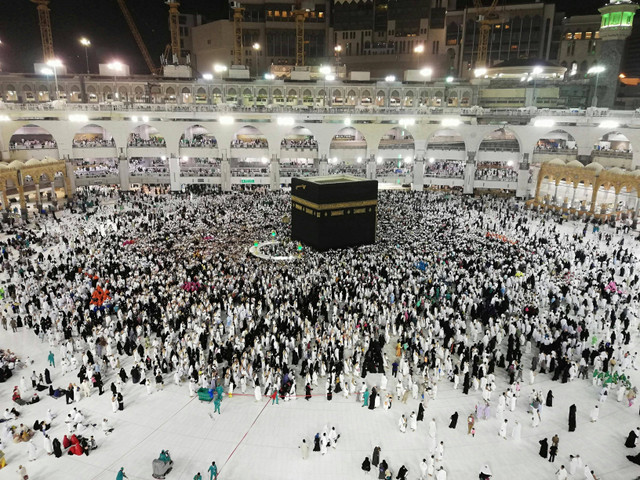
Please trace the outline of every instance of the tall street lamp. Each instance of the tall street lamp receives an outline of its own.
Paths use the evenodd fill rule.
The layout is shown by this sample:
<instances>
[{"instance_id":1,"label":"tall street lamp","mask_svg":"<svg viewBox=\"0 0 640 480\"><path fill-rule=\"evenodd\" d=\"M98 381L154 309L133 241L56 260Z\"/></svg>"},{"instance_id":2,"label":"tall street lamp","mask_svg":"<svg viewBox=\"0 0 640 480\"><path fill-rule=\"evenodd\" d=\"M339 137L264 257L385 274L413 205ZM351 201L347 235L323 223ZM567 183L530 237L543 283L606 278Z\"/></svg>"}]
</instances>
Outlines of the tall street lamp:
<instances>
[{"instance_id":1,"label":"tall street lamp","mask_svg":"<svg viewBox=\"0 0 640 480\"><path fill-rule=\"evenodd\" d=\"M336 65L340 66L340 54L342 50L342 49L341 45L336 45L335 47L334 45L334 50L336 61Z\"/></svg>"},{"instance_id":2,"label":"tall street lamp","mask_svg":"<svg viewBox=\"0 0 640 480\"><path fill-rule=\"evenodd\" d=\"M598 98L597 95L597 91L599 78L599 74L605 71L605 67L603 66L597 65L590 68L587 73L590 74L594 74L595 72L596 78L595 85L594 94L592 98L592 105L593 107L597 107Z\"/></svg>"},{"instance_id":3,"label":"tall street lamp","mask_svg":"<svg viewBox=\"0 0 640 480\"><path fill-rule=\"evenodd\" d=\"M215 73L219 73L221 74L220 76L222 79L222 74L225 72L227 71L227 67L225 65L219 64L214 64L213 68Z\"/></svg>"},{"instance_id":4,"label":"tall street lamp","mask_svg":"<svg viewBox=\"0 0 640 480\"><path fill-rule=\"evenodd\" d=\"M57 77L57 68L62 66L62 62L58 59L52 59L47 62L48 67L52 67L54 76L55 85L55 89L56 93L55 98L57 100L59 100L59 91Z\"/></svg>"},{"instance_id":5,"label":"tall street lamp","mask_svg":"<svg viewBox=\"0 0 640 480\"><path fill-rule=\"evenodd\" d=\"M81 45L83 46L85 50L86 66L87 74L91 73L90 72L89 67L88 52L88 48L91 44L90 40L84 37L79 40Z\"/></svg>"},{"instance_id":6,"label":"tall street lamp","mask_svg":"<svg viewBox=\"0 0 640 480\"><path fill-rule=\"evenodd\" d=\"M260 44L256 42L257 43L253 43L252 48L254 52L255 64L255 72L257 78L258 74L258 70L259 72L258 63L258 53L261 49L261 45Z\"/></svg>"},{"instance_id":7,"label":"tall street lamp","mask_svg":"<svg viewBox=\"0 0 640 480\"><path fill-rule=\"evenodd\" d=\"M117 98L118 94L117 89L117 73L122 71L123 69L123 65L120 61L115 61L108 64L107 65L108 69L112 71L113 72L114 80L114 93L112 97L113 101Z\"/></svg>"},{"instance_id":8,"label":"tall street lamp","mask_svg":"<svg viewBox=\"0 0 640 480\"><path fill-rule=\"evenodd\" d=\"M51 100L50 95L50 81L49 76L53 74L53 70L50 68L42 68L40 72L46 76L47 80L47 84L48 96L47 100L49 101Z\"/></svg>"},{"instance_id":9,"label":"tall street lamp","mask_svg":"<svg viewBox=\"0 0 640 480\"><path fill-rule=\"evenodd\" d=\"M424 44L420 44L416 46L415 46L413 50L413 51L416 55L416 67L419 63L420 55L425 52L425 48Z\"/></svg>"}]
</instances>

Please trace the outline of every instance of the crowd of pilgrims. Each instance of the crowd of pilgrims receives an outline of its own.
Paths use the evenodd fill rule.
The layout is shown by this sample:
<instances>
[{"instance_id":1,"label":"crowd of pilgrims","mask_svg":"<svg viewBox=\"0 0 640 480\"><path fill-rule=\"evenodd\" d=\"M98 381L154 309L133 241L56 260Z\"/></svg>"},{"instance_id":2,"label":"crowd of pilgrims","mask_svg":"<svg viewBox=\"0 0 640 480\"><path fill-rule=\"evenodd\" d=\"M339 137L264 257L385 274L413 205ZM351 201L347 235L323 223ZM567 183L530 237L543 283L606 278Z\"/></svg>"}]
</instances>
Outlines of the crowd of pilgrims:
<instances>
[{"instance_id":1,"label":"crowd of pilgrims","mask_svg":"<svg viewBox=\"0 0 640 480\"><path fill-rule=\"evenodd\" d=\"M480 388L488 407L496 376L509 380L511 398L522 380L532 384L537 373L550 373L556 381L571 382L588 368L622 372L632 360L627 346L636 323L640 279L632 236L615 237L612 230L595 233L585 224L570 232L551 216L523 209L512 200L453 197L435 193L379 192L377 244L322 253L306 248L297 261L281 264L255 258L246 252L255 240L289 238L290 196L283 192L251 191L222 194L150 195L138 192L117 194L114 202L102 202L92 215L68 215L62 224L43 218L35 228L17 231L4 243L5 317L48 341L63 371L77 371L78 383L52 389L72 400L109 384L114 412L123 408L122 384L130 382L160 389L165 382L186 385L191 396L201 387L255 395L256 401L277 395L282 399L322 397L330 401L334 393L366 397L370 408L391 408L392 391L401 399L435 398L438 382L448 380L465 395ZM92 295L98 286L109 290L105 301L92 306ZM120 366L124 356L133 357L133 366L128 371ZM486 236L487 231L504 234L510 241ZM533 364L523 365L523 354L533 353ZM383 373L379 384L372 383L370 373ZM615 291L606 287L612 281L618 282Z\"/></svg>"}]
</instances>

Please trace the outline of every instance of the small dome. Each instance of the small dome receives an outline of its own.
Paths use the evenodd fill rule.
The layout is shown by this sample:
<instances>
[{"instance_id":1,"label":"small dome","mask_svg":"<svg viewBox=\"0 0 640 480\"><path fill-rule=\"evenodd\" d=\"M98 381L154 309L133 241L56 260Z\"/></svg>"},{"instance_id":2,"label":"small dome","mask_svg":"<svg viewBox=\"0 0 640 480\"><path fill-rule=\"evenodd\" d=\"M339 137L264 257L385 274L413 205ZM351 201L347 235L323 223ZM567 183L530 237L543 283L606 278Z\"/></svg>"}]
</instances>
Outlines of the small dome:
<instances>
[{"instance_id":1,"label":"small dome","mask_svg":"<svg viewBox=\"0 0 640 480\"><path fill-rule=\"evenodd\" d=\"M584 166L582 163L577 160L573 160L567 163L568 168L569 167L583 168Z\"/></svg>"},{"instance_id":2,"label":"small dome","mask_svg":"<svg viewBox=\"0 0 640 480\"><path fill-rule=\"evenodd\" d=\"M627 172L619 167L614 167L607 171L610 172L608 173L623 175L627 173Z\"/></svg>"},{"instance_id":3,"label":"small dome","mask_svg":"<svg viewBox=\"0 0 640 480\"><path fill-rule=\"evenodd\" d=\"M14 169L18 170L24 167L24 163L18 160L15 160L10 163L9 163L8 167Z\"/></svg>"},{"instance_id":4,"label":"small dome","mask_svg":"<svg viewBox=\"0 0 640 480\"><path fill-rule=\"evenodd\" d=\"M3 170L9 169L9 168L8 164L7 164L3 162L1 163L0 164L0 169L5 169Z\"/></svg>"},{"instance_id":5,"label":"small dome","mask_svg":"<svg viewBox=\"0 0 640 480\"><path fill-rule=\"evenodd\" d=\"M584 167L584 168L598 172L598 173L604 169L604 168L600 163L596 162L592 162Z\"/></svg>"},{"instance_id":6,"label":"small dome","mask_svg":"<svg viewBox=\"0 0 640 480\"><path fill-rule=\"evenodd\" d=\"M556 158L546 162L550 165L552 165L565 166L565 162L561 159L560 158Z\"/></svg>"},{"instance_id":7,"label":"small dome","mask_svg":"<svg viewBox=\"0 0 640 480\"><path fill-rule=\"evenodd\" d=\"M640 177L640 169L636 169L638 170L635 170L631 172L629 172L629 175L636 176L636 177Z\"/></svg>"},{"instance_id":8,"label":"small dome","mask_svg":"<svg viewBox=\"0 0 640 480\"><path fill-rule=\"evenodd\" d=\"M36 166L41 165L41 164L40 160L34 158L30 158L25 164L25 166Z\"/></svg>"}]
</instances>

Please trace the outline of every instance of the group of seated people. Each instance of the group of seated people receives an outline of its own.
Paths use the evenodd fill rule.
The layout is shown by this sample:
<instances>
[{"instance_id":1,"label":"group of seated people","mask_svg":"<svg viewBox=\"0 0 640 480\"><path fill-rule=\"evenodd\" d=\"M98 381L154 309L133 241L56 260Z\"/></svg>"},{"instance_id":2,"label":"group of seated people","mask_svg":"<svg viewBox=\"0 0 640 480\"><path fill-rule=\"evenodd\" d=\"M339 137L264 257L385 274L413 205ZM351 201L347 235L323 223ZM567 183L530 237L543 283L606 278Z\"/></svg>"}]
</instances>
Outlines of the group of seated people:
<instances>
[{"instance_id":1,"label":"group of seated people","mask_svg":"<svg viewBox=\"0 0 640 480\"><path fill-rule=\"evenodd\" d=\"M18 141L9 141L9 149L12 150L37 149L46 149L57 148L57 144L55 140L34 140L22 139Z\"/></svg>"},{"instance_id":2,"label":"group of seated people","mask_svg":"<svg viewBox=\"0 0 640 480\"><path fill-rule=\"evenodd\" d=\"M461 161L435 161L425 163L425 176L431 177L450 178L462 178L464 175L465 163Z\"/></svg>"},{"instance_id":3,"label":"group of seated people","mask_svg":"<svg viewBox=\"0 0 640 480\"><path fill-rule=\"evenodd\" d=\"M131 167L130 170L131 175L159 174L162 175L168 174L168 167L146 166L137 166L135 167Z\"/></svg>"},{"instance_id":4,"label":"group of seated people","mask_svg":"<svg viewBox=\"0 0 640 480\"><path fill-rule=\"evenodd\" d=\"M269 168L260 168L253 166L247 167L239 166L230 169L231 176L257 176L261 177L269 175Z\"/></svg>"},{"instance_id":5,"label":"group of seated people","mask_svg":"<svg viewBox=\"0 0 640 480\"><path fill-rule=\"evenodd\" d=\"M30 398L26 400L22 398L19 389L16 385L13 390L12 396L12 400L16 403L21 406L35 403L39 402L40 399L37 393L38 392L34 392Z\"/></svg>"},{"instance_id":6,"label":"group of seated people","mask_svg":"<svg viewBox=\"0 0 640 480\"><path fill-rule=\"evenodd\" d=\"M564 141L562 142L539 141L535 147L536 151L546 151L555 152L561 150L577 150L577 146L574 145L573 148L570 149Z\"/></svg>"},{"instance_id":7,"label":"group of seated people","mask_svg":"<svg viewBox=\"0 0 640 480\"><path fill-rule=\"evenodd\" d=\"M8 427L13 436L13 442L15 443L28 442L34 436L35 432L30 428L26 426L21 423L19 426L14 426Z\"/></svg>"},{"instance_id":8,"label":"group of seated people","mask_svg":"<svg viewBox=\"0 0 640 480\"><path fill-rule=\"evenodd\" d=\"M213 148L217 147L217 141L215 138L202 134L194 135L191 139L182 137L180 141L180 147L206 147Z\"/></svg>"},{"instance_id":9,"label":"group of seated people","mask_svg":"<svg viewBox=\"0 0 640 480\"><path fill-rule=\"evenodd\" d=\"M301 177L317 175L318 173L318 169L312 165L304 166L298 165L296 164L286 165L280 164L280 177Z\"/></svg>"},{"instance_id":10,"label":"group of seated people","mask_svg":"<svg viewBox=\"0 0 640 480\"><path fill-rule=\"evenodd\" d=\"M251 140L235 139L231 142L231 148L268 148L268 143L266 139L256 138Z\"/></svg>"},{"instance_id":11,"label":"group of seated people","mask_svg":"<svg viewBox=\"0 0 640 480\"><path fill-rule=\"evenodd\" d=\"M12 372L15 368L18 360L15 354L11 350L7 349L0 349L0 383L5 381L12 376Z\"/></svg>"},{"instance_id":12,"label":"group of seated people","mask_svg":"<svg viewBox=\"0 0 640 480\"><path fill-rule=\"evenodd\" d=\"M405 175L411 172L411 168L405 167L398 167L396 163L386 163L382 165L378 165L376 169L376 175L378 176L401 175L399 176Z\"/></svg>"},{"instance_id":13,"label":"group of seated people","mask_svg":"<svg viewBox=\"0 0 640 480\"><path fill-rule=\"evenodd\" d=\"M318 149L318 142L312 137L309 138L301 139L283 139L281 142L281 148L285 148L289 149L291 148L314 149Z\"/></svg>"},{"instance_id":14,"label":"group of seated people","mask_svg":"<svg viewBox=\"0 0 640 480\"><path fill-rule=\"evenodd\" d=\"M81 456L82 454L89 455L91 451L96 449L97 445L93 436L87 438L81 435L72 434L70 438L66 435L63 436L62 446L64 450L66 450L68 455L74 455ZM62 455L62 451L58 448L56 452L56 445L57 439L54 439L54 453L58 459Z\"/></svg>"},{"instance_id":15,"label":"group of seated people","mask_svg":"<svg viewBox=\"0 0 640 480\"><path fill-rule=\"evenodd\" d=\"M113 138L106 139L104 138L94 138L90 140L85 139L79 140L74 139L73 143L73 147L82 148L108 147L114 147L115 145Z\"/></svg>"},{"instance_id":16,"label":"group of seated people","mask_svg":"<svg viewBox=\"0 0 640 480\"><path fill-rule=\"evenodd\" d=\"M465 151L465 145L464 141L459 141L445 142L439 141L437 142L430 142L427 148L434 150L450 150Z\"/></svg>"},{"instance_id":17,"label":"group of seated people","mask_svg":"<svg viewBox=\"0 0 640 480\"><path fill-rule=\"evenodd\" d=\"M76 177L103 177L107 176L118 175L119 173L118 167L114 166L100 165L96 165L92 166L87 166L79 168L74 171Z\"/></svg>"},{"instance_id":18,"label":"group of seated people","mask_svg":"<svg viewBox=\"0 0 640 480\"><path fill-rule=\"evenodd\" d=\"M151 136L147 139L144 139L138 134L134 134L136 133L130 135L128 142L129 147L166 147L166 142L164 138L155 136Z\"/></svg>"},{"instance_id":19,"label":"group of seated people","mask_svg":"<svg viewBox=\"0 0 640 480\"><path fill-rule=\"evenodd\" d=\"M507 182L517 181L518 172L512 168L480 168L476 170L475 179L480 180L495 181L493 180L502 181L509 181Z\"/></svg>"},{"instance_id":20,"label":"group of seated people","mask_svg":"<svg viewBox=\"0 0 640 480\"><path fill-rule=\"evenodd\" d=\"M609 146L601 145L594 145L594 151L605 152L626 153L632 153L632 152L631 148L622 148L620 147L613 149Z\"/></svg>"},{"instance_id":21,"label":"group of seated people","mask_svg":"<svg viewBox=\"0 0 640 480\"><path fill-rule=\"evenodd\" d=\"M186 167L181 167L180 172L180 176L191 177L196 177L221 176L221 170L219 166L213 166L207 167L192 167L194 166Z\"/></svg>"},{"instance_id":22,"label":"group of seated people","mask_svg":"<svg viewBox=\"0 0 640 480\"><path fill-rule=\"evenodd\" d=\"M335 175L336 174L347 174L357 176L364 176L366 173L366 168L364 164L347 164L343 162L336 164L329 164L328 171L329 169L329 174Z\"/></svg>"}]
</instances>

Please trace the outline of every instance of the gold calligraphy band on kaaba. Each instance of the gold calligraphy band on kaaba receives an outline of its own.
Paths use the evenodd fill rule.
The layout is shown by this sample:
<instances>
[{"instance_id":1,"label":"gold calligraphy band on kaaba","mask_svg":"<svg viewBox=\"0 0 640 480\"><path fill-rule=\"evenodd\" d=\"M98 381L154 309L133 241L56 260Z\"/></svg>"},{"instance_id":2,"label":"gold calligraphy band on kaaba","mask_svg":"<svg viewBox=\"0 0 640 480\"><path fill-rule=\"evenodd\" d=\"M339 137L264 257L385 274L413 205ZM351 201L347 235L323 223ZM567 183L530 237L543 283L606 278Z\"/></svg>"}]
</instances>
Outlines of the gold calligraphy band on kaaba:
<instances>
[{"instance_id":1,"label":"gold calligraphy band on kaaba","mask_svg":"<svg viewBox=\"0 0 640 480\"><path fill-rule=\"evenodd\" d=\"M373 206L377 206L377 199L359 201L345 202L325 204L318 204L301 198L293 195L291 197L292 202L294 202L311 208L317 210L331 210L345 208L362 207Z\"/></svg>"}]
</instances>

